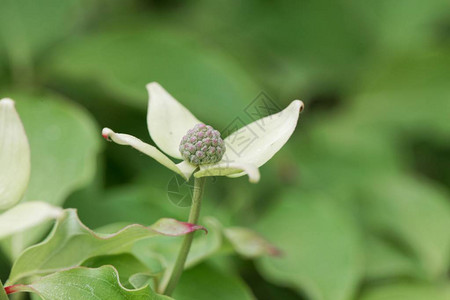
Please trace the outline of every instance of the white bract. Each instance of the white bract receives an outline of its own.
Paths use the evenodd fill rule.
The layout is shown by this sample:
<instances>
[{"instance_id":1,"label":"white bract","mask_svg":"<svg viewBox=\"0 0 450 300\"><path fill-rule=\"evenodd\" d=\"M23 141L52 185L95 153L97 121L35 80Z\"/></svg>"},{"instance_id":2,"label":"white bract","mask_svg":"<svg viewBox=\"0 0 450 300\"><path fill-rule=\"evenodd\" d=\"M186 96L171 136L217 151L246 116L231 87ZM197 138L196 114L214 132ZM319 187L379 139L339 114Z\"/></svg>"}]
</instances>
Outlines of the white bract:
<instances>
[{"instance_id":1,"label":"white bract","mask_svg":"<svg viewBox=\"0 0 450 300\"><path fill-rule=\"evenodd\" d=\"M8 208L18 202L22 197L26 189L30 175L30 149L25 131L19 116L16 111L13 100L7 98L0 100L0 209Z\"/></svg>"},{"instance_id":2,"label":"white bract","mask_svg":"<svg viewBox=\"0 0 450 300\"><path fill-rule=\"evenodd\" d=\"M16 110L14 101L8 98L0 100L0 210L6 209L13 206L21 200L26 190L30 176L30 149L27 137L22 123ZM43 202L32 201L20 204L7 211L0 215L0 239L34 226L50 219L56 218L62 213L62 209Z\"/></svg>"},{"instance_id":3,"label":"white bract","mask_svg":"<svg viewBox=\"0 0 450 300\"><path fill-rule=\"evenodd\" d=\"M294 100L290 105L280 112L260 119L236 131L224 139L226 150L221 161L211 164L194 165L184 160L176 164L167 155L177 159L183 159L179 149L181 141L188 131L198 124L204 124L155 81L147 85L149 96L147 119L148 130L152 139L162 151L153 146L143 142L139 139L127 134L117 133L108 128L104 128L102 132L103 137L118 144L130 146L151 157L171 170L188 180L193 173L195 177L218 176L238 177L247 174L251 182L258 182L260 177L259 168L278 152L291 136L296 126L300 113L305 105L299 100Z\"/></svg>"},{"instance_id":4,"label":"white bract","mask_svg":"<svg viewBox=\"0 0 450 300\"><path fill-rule=\"evenodd\" d=\"M45 202L39 201L31 201L19 204L1 214L0 217L0 239L10 236L16 233L24 231L27 229L35 226L49 220L55 219L62 215L63 209L59 207L53 206Z\"/></svg>"}]
</instances>

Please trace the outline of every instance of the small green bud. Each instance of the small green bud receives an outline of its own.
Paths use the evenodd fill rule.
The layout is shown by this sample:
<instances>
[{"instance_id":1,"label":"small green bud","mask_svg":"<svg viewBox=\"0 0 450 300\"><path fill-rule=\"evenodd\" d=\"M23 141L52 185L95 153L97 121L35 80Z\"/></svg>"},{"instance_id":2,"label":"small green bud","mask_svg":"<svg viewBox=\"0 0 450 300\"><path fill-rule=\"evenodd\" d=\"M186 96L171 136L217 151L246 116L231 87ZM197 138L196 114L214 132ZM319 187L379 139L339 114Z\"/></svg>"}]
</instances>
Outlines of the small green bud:
<instances>
[{"instance_id":1,"label":"small green bud","mask_svg":"<svg viewBox=\"0 0 450 300\"><path fill-rule=\"evenodd\" d=\"M197 124L194 128L190 129L182 139L179 148L179 150L183 158L190 163L196 165L210 164L218 162L222 159L226 149L224 142L220 136L220 132L212 128L211 126L203 124Z\"/></svg>"}]
</instances>

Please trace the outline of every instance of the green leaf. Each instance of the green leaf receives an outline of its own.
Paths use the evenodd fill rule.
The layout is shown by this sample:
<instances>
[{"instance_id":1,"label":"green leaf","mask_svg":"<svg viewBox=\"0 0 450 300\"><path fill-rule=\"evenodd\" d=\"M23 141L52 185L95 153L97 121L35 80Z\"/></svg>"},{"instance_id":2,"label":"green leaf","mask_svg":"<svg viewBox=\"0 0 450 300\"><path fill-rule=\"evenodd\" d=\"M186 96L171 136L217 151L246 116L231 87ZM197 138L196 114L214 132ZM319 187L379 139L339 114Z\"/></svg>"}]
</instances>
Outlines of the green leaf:
<instances>
[{"instance_id":1,"label":"green leaf","mask_svg":"<svg viewBox=\"0 0 450 300\"><path fill-rule=\"evenodd\" d=\"M71 269L59 272L46 276L31 284L27 285L16 285L11 287L13 292L30 292L39 294L43 300L78 299L89 300L108 299L121 300L146 300L150 299L154 300L163 299L167 300L171 298L154 293L148 286L139 289L131 290L124 288L119 281L119 276L116 270L111 266L104 266L96 269L92 269L81 267Z\"/></svg>"},{"instance_id":2,"label":"green leaf","mask_svg":"<svg viewBox=\"0 0 450 300\"><path fill-rule=\"evenodd\" d=\"M135 21L140 18L120 20L120 27L112 28L92 34L58 48L46 67L47 81L52 85L62 85L67 89L73 90L74 83L82 83L86 91L86 83L93 83L88 87L97 92L106 93L107 98L119 101L143 109L147 108L148 95L145 88L146 84L154 81L158 82L193 113L205 122L214 124L218 128L226 126L239 115L244 115L242 111L260 91L246 72L229 57L203 44L193 36L189 36L185 33L154 26L146 21ZM145 127L145 119L141 125ZM114 129L120 132L120 127Z\"/></svg>"},{"instance_id":3,"label":"green leaf","mask_svg":"<svg viewBox=\"0 0 450 300\"><path fill-rule=\"evenodd\" d=\"M254 299L254 297L249 289L239 277L222 273L216 269L206 264L202 264L194 268L184 272L179 283L176 288L173 297L178 300L208 300L212 299L221 300L247 300Z\"/></svg>"},{"instance_id":4,"label":"green leaf","mask_svg":"<svg viewBox=\"0 0 450 300\"><path fill-rule=\"evenodd\" d=\"M4 287L1 281L0 282L0 300L7 300L9 299L4 289Z\"/></svg>"},{"instance_id":5,"label":"green leaf","mask_svg":"<svg viewBox=\"0 0 450 300\"><path fill-rule=\"evenodd\" d=\"M150 268L154 266L156 257L160 260L160 264L164 266L163 273L160 286L162 290L169 280L182 240L179 238L171 239L156 237L151 240L144 240L136 243L132 250L134 254ZM217 220L211 217L206 217L202 219L202 221L208 229L208 235L198 235L195 237L188 256L186 264L186 268L189 268L201 262L215 254L220 250L223 244L223 237L221 225Z\"/></svg>"},{"instance_id":6,"label":"green leaf","mask_svg":"<svg viewBox=\"0 0 450 300\"><path fill-rule=\"evenodd\" d=\"M255 258L267 255L279 255L279 250L255 232L249 229L241 227L224 228L217 219L210 217L204 217L202 220L208 229L208 235L200 235L195 238L187 259L186 265L186 269L189 269L217 254L226 254L235 252L247 258ZM181 239L168 239L156 237L150 240L146 240L136 243L133 249L133 253L151 269L156 271L159 267L164 266L161 271L163 275L160 281L160 290L163 290L169 278L181 244ZM154 262L157 258L159 263Z\"/></svg>"},{"instance_id":7,"label":"green leaf","mask_svg":"<svg viewBox=\"0 0 450 300\"><path fill-rule=\"evenodd\" d=\"M245 257L250 258L254 258L263 256L267 255L276 256L281 254L279 250L256 232L247 228L239 227L224 228L224 234L231 243L237 253Z\"/></svg>"},{"instance_id":8,"label":"green leaf","mask_svg":"<svg viewBox=\"0 0 450 300\"><path fill-rule=\"evenodd\" d=\"M362 252L358 228L351 215L336 199L329 197L322 193L305 192L299 188L288 192L279 200L257 224L256 228L281 250L282 254L280 257L265 257L258 261L259 268L264 276L274 282L284 286L289 286L307 294L311 299L329 299L336 300L349 299L354 295L362 276Z\"/></svg>"},{"instance_id":9,"label":"green leaf","mask_svg":"<svg viewBox=\"0 0 450 300\"><path fill-rule=\"evenodd\" d=\"M405 253L404 249L400 249L391 241L387 241L375 236L368 236L366 242L366 277L370 280L380 280L388 278L400 277L409 277L414 274L420 274L420 268L414 257L411 257L410 253Z\"/></svg>"},{"instance_id":10,"label":"green leaf","mask_svg":"<svg viewBox=\"0 0 450 300\"><path fill-rule=\"evenodd\" d=\"M417 272L409 275L434 279L440 278L446 274L450 259L448 254L450 250L450 237L448 233L450 226L450 206L448 202L448 197L445 191L423 179L419 180L405 176L384 176L377 177L373 182L366 184L366 195L361 203L360 212L365 221L369 232L386 242L390 242L396 249L414 261ZM386 261L383 265L387 266L390 262Z\"/></svg>"},{"instance_id":11,"label":"green leaf","mask_svg":"<svg viewBox=\"0 0 450 300\"><path fill-rule=\"evenodd\" d=\"M208 235L203 234L196 236L192 245L186 264L187 267L194 265L210 256L218 251L222 244L222 238L221 227L217 220L211 217L206 217L202 219L202 223L208 228ZM137 243L136 244L133 249L133 253L138 257L145 262L148 258L153 258L155 253L162 257L165 264L170 266L175 260L182 241L181 238L171 239L156 237L152 241L148 240L144 240Z\"/></svg>"},{"instance_id":12,"label":"green leaf","mask_svg":"<svg viewBox=\"0 0 450 300\"><path fill-rule=\"evenodd\" d=\"M366 33L365 23L352 3L342 3L338 1L312 1L307 3L296 1L282 0L275 3L261 2L243 3L236 1L198 1L191 9L190 13L182 16L177 15L175 20L181 20L183 28L189 28L194 31L199 32L206 38L226 49L264 82L264 88L271 87L280 95L296 98L299 93L308 97L317 88L321 92L345 81L354 85L352 78L358 71L367 48L371 47L371 36Z\"/></svg>"},{"instance_id":13,"label":"green leaf","mask_svg":"<svg viewBox=\"0 0 450 300\"><path fill-rule=\"evenodd\" d=\"M380 55L391 55L396 52L402 55L406 52L416 51L434 45L438 37L436 30L441 19L444 18L444 13L450 9L450 4L444 0L437 0L429 2L425 2L418 0L400 0L395 2L389 1L380 1L364 3L360 2L353 2L352 8L356 11L367 24L367 28L376 40L376 46L382 49Z\"/></svg>"},{"instance_id":14,"label":"green leaf","mask_svg":"<svg viewBox=\"0 0 450 300\"><path fill-rule=\"evenodd\" d=\"M188 208L182 209L173 205L168 205L167 201L160 201L167 198L167 190L148 184L150 181L153 182L152 178L145 178L141 184L133 183L112 187L104 191L101 190L90 194L82 193L77 193L70 197L66 205L68 207L77 207L79 216L92 228L97 228L108 224L120 222L130 224L134 223L141 224L148 224L149 220L154 220L164 216L168 216L179 219L185 218L189 212ZM103 212L101 217L98 216L98 210ZM125 202L128 209L122 209ZM162 181L160 185L167 184L167 182ZM171 177L165 178L162 179L169 180ZM96 201L101 198L103 201Z\"/></svg>"},{"instance_id":15,"label":"green leaf","mask_svg":"<svg viewBox=\"0 0 450 300\"><path fill-rule=\"evenodd\" d=\"M83 262L81 266L92 268L97 268L106 265L112 265L118 272L120 281L123 286L127 288L132 288L133 286L131 283L131 277L136 274L141 274L150 277L155 274L149 268L133 255L129 253L120 253L122 254L110 255L98 256L90 258ZM142 287L143 285L139 286Z\"/></svg>"},{"instance_id":16,"label":"green leaf","mask_svg":"<svg viewBox=\"0 0 450 300\"><path fill-rule=\"evenodd\" d=\"M423 135L427 137L440 138L448 142L450 127L448 119L450 112L450 104L448 100L450 96L450 89L448 85L450 78L450 71L446 67L450 62L448 47L436 51L425 51L415 54L404 55L375 62L373 67L368 67L366 73L362 77L362 86L359 93L353 100L353 106L349 108L347 118L352 119L354 126L363 127L372 127L376 124L378 130L382 129L388 134L398 133L404 135L406 131L415 135Z\"/></svg>"},{"instance_id":17,"label":"green leaf","mask_svg":"<svg viewBox=\"0 0 450 300\"><path fill-rule=\"evenodd\" d=\"M150 285L153 283L153 286L157 285L156 284L156 279L154 276L143 273L135 273L137 274L133 274L129 279L129 283L135 288L140 288L146 285Z\"/></svg>"},{"instance_id":18,"label":"green leaf","mask_svg":"<svg viewBox=\"0 0 450 300\"><path fill-rule=\"evenodd\" d=\"M446 116L450 113L447 99L448 89L445 85L449 74L445 67L444 55L437 53L435 55L425 55L413 63L413 58L401 59L389 69L381 68L380 73L374 72L368 94L363 94L355 99L355 109L334 115L323 122L324 115L318 118L309 140L303 142L302 153L298 154L299 165L302 171L302 183L310 188L320 189L334 195L345 190L349 210L353 210L363 223L368 223L366 247L367 263L367 274L370 279L384 279L399 276L436 278L441 276L448 265L448 234L445 229L449 226L448 205L445 205L446 192L438 186L424 180L409 178L403 175L409 148L398 146L403 140L423 136L434 138L439 137L439 133L448 136L448 124ZM405 129L410 133L405 136ZM405 70L410 71L402 75Z\"/></svg>"},{"instance_id":19,"label":"green leaf","mask_svg":"<svg viewBox=\"0 0 450 300\"><path fill-rule=\"evenodd\" d=\"M61 205L65 199L72 191L85 185L93 178L96 166L96 156L100 149L99 129L94 122L91 116L81 107L66 100L51 94L43 95L16 93L12 93L16 99L17 109L22 119L29 139L31 150L31 163L32 167L30 181L24 201L44 201L56 205Z\"/></svg>"},{"instance_id":20,"label":"green leaf","mask_svg":"<svg viewBox=\"0 0 450 300\"><path fill-rule=\"evenodd\" d=\"M65 37L79 27L87 22L89 14L99 1L71 0L66 1L50 0L43 0L38 4L31 0L18 0L12 1L6 0L2 2L2 8L0 12L0 44L6 51L12 64L18 67L23 67L23 65L31 65L32 61L36 55L54 43Z\"/></svg>"},{"instance_id":21,"label":"green leaf","mask_svg":"<svg viewBox=\"0 0 450 300\"><path fill-rule=\"evenodd\" d=\"M204 228L199 226L177 221L173 219L162 219L147 228L141 225L131 225L126 227L114 234L97 234L86 227L79 220L75 210L68 209L63 216L59 219L50 235L41 243L31 247L24 251L15 262L12 268L8 282L9 284L21 282L27 277L35 275L40 275L60 270L64 268L77 266L88 258L101 255L121 253L130 249L135 242L139 240L159 235L167 235L174 236L186 234Z\"/></svg>"},{"instance_id":22,"label":"green leaf","mask_svg":"<svg viewBox=\"0 0 450 300\"><path fill-rule=\"evenodd\" d=\"M302 169L302 177L301 184L313 190L322 190L349 203L349 209L357 208L354 205L354 192L356 186L382 174L397 173L402 165L393 143L378 127L368 126L355 127L354 119L340 114L332 115L320 114L316 116L315 122L307 135L301 135L299 139L294 139L287 145L292 147L292 158L298 162L297 168Z\"/></svg>"},{"instance_id":23,"label":"green leaf","mask_svg":"<svg viewBox=\"0 0 450 300\"><path fill-rule=\"evenodd\" d=\"M430 299L435 300L446 300L450 299L450 284L433 285L425 283L398 283L371 288L364 292L360 299L361 300L401 300L399 299L418 300Z\"/></svg>"}]
</instances>

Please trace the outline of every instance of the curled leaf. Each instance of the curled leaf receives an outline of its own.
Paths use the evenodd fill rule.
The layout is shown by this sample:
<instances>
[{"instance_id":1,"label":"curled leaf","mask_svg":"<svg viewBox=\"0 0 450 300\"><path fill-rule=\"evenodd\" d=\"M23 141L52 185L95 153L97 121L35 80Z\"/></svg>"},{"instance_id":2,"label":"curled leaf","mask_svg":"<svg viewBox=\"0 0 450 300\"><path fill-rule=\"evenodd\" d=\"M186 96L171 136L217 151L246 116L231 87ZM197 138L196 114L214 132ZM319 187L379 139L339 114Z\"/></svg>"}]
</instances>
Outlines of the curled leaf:
<instances>
[{"instance_id":1,"label":"curled leaf","mask_svg":"<svg viewBox=\"0 0 450 300\"><path fill-rule=\"evenodd\" d=\"M64 215L58 219L57 223L48 237L41 243L29 248L22 253L13 265L8 282L10 284L20 282L27 277L35 275L41 275L60 270L66 268L78 266L88 258L101 255L116 254L127 251L136 241L155 236L164 235L174 236L186 234L204 228L187 223L181 222L171 219L161 219L153 225L148 227L136 224L128 226L113 234L99 234L94 232L81 223L74 209L69 209L64 211Z\"/></svg>"},{"instance_id":2,"label":"curled leaf","mask_svg":"<svg viewBox=\"0 0 450 300\"><path fill-rule=\"evenodd\" d=\"M128 288L133 288L132 276L139 274L145 275L148 278L153 278L151 277L156 276L156 272L147 267L146 265L133 255L129 253L120 253L122 254L106 255L93 257L88 259L81 264L81 266L92 268L96 268L101 267L105 265L111 265L118 271L120 283L125 287ZM134 286L135 288L139 288L145 286L143 284L139 286Z\"/></svg>"},{"instance_id":3,"label":"curled leaf","mask_svg":"<svg viewBox=\"0 0 450 300\"><path fill-rule=\"evenodd\" d=\"M237 253L245 257L252 258L267 255L273 256L277 256L281 255L281 251L257 233L252 230L246 228L238 227L232 227L224 229L224 234L230 242L234 248Z\"/></svg>"},{"instance_id":4,"label":"curled leaf","mask_svg":"<svg viewBox=\"0 0 450 300\"><path fill-rule=\"evenodd\" d=\"M172 299L168 297L156 294L148 285L138 289L127 289L120 284L118 271L112 266L104 266L99 268L91 268L79 267L54 273L27 285L20 284L6 287L7 293L27 292L36 293L45 300L77 299L90 300L107 299L122 300L134 300L153 299L155 300Z\"/></svg>"},{"instance_id":5,"label":"curled leaf","mask_svg":"<svg viewBox=\"0 0 450 300\"><path fill-rule=\"evenodd\" d=\"M199 230L202 230L208 233L207 229L203 226L189 223L185 222L178 221L174 219L164 218L159 220L151 226L152 230L162 235L169 236L178 236L182 235Z\"/></svg>"}]
</instances>

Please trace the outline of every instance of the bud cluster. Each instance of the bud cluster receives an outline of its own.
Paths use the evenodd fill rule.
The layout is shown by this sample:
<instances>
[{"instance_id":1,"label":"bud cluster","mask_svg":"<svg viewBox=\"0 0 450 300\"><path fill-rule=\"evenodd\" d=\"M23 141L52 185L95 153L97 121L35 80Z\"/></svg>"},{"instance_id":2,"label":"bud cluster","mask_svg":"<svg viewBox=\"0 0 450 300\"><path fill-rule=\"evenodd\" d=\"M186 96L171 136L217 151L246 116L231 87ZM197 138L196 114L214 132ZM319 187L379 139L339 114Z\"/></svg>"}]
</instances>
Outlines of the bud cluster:
<instances>
[{"instance_id":1,"label":"bud cluster","mask_svg":"<svg viewBox=\"0 0 450 300\"><path fill-rule=\"evenodd\" d=\"M224 142L220 136L220 132L212 128L211 126L203 124L197 124L194 128L190 129L184 137L183 137L179 147L179 150L185 160L195 165L199 165L215 163L221 160L226 149Z\"/></svg>"}]
</instances>

